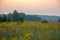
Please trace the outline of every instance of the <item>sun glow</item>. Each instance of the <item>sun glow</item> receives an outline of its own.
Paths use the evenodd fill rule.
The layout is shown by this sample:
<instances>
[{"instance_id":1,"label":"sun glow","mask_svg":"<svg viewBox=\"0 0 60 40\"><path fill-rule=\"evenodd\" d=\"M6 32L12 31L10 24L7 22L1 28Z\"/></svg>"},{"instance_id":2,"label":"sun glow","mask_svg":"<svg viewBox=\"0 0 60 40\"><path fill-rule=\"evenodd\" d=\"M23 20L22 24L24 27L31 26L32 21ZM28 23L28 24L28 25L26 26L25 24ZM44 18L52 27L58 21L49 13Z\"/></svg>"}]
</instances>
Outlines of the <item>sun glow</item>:
<instances>
[{"instance_id":1,"label":"sun glow","mask_svg":"<svg viewBox=\"0 0 60 40\"><path fill-rule=\"evenodd\" d=\"M7 12L3 13L7 15L8 13Z\"/></svg>"},{"instance_id":2,"label":"sun glow","mask_svg":"<svg viewBox=\"0 0 60 40\"><path fill-rule=\"evenodd\" d=\"M23 7L27 8L28 7L32 7L39 8L39 7L43 8L47 7L45 8L49 7L53 7L57 5L56 2L56 0L55 1L53 0L4 0L2 4L2 5L6 6L10 7L8 6L12 7L16 6L17 7Z\"/></svg>"}]
</instances>

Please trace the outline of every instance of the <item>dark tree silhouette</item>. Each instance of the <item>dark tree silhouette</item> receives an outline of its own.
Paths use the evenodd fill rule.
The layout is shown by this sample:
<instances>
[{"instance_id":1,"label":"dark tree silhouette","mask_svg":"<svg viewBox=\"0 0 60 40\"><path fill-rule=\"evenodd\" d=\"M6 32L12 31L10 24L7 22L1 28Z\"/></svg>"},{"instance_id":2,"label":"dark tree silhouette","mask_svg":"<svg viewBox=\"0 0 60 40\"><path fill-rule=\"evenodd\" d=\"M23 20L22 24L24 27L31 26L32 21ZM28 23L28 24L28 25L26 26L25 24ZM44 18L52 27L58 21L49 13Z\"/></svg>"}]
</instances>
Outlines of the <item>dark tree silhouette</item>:
<instances>
[{"instance_id":1,"label":"dark tree silhouette","mask_svg":"<svg viewBox=\"0 0 60 40\"><path fill-rule=\"evenodd\" d=\"M16 21L23 22L23 17L19 14L17 10L14 10L12 16L13 14L13 21Z\"/></svg>"},{"instance_id":2,"label":"dark tree silhouette","mask_svg":"<svg viewBox=\"0 0 60 40\"><path fill-rule=\"evenodd\" d=\"M8 22L11 22L11 20L8 16L8 20L7 18Z\"/></svg>"},{"instance_id":3,"label":"dark tree silhouette","mask_svg":"<svg viewBox=\"0 0 60 40\"><path fill-rule=\"evenodd\" d=\"M2 22L2 15L0 18L0 22Z\"/></svg>"},{"instance_id":4,"label":"dark tree silhouette","mask_svg":"<svg viewBox=\"0 0 60 40\"><path fill-rule=\"evenodd\" d=\"M18 21L18 14L17 10L14 10L12 16L13 14L13 21Z\"/></svg>"},{"instance_id":5,"label":"dark tree silhouette","mask_svg":"<svg viewBox=\"0 0 60 40\"><path fill-rule=\"evenodd\" d=\"M60 19L57 21L60 22Z\"/></svg>"},{"instance_id":6,"label":"dark tree silhouette","mask_svg":"<svg viewBox=\"0 0 60 40\"><path fill-rule=\"evenodd\" d=\"M14 22L12 21L17 22L23 22L25 20L23 20L25 16L25 13L18 13L18 11L16 10L14 10L13 13L10 13L6 15L7 14L3 14L1 18L0 16L0 22Z\"/></svg>"},{"instance_id":7,"label":"dark tree silhouette","mask_svg":"<svg viewBox=\"0 0 60 40\"><path fill-rule=\"evenodd\" d=\"M5 22L6 22L6 16L7 15L3 14L2 21Z\"/></svg>"},{"instance_id":8,"label":"dark tree silhouette","mask_svg":"<svg viewBox=\"0 0 60 40\"><path fill-rule=\"evenodd\" d=\"M23 22L23 18L21 16L18 21Z\"/></svg>"},{"instance_id":9,"label":"dark tree silhouette","mask_svg":"<svg viewBox=\"0 0 60 40\"><path fill-rule=\"evenodd\" d=\"M48 23L48 21L47 20L43 20L42 23Z\"/></svg>"}]
</instances>

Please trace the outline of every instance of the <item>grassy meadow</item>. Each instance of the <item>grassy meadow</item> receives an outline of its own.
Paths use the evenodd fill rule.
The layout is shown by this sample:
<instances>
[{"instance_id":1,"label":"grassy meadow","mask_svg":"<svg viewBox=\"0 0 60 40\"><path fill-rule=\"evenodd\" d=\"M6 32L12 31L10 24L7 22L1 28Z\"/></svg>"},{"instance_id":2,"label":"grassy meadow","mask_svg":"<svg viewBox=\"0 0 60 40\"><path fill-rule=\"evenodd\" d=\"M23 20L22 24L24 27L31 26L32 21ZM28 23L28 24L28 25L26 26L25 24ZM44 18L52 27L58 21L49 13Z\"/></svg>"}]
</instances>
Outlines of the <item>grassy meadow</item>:
<instances>
[{"instance_id":1,"label":"grassy meadow","mask_svg":"<svg viewBox=\"0 0 60 40\"><path fill-rule=\"evenodd\" d=\"M0 40L60 40L60 23L56 22L43 23L39 22L26 22L22 23L16 22L0 22Z\"/></svg>"}]
</instances>

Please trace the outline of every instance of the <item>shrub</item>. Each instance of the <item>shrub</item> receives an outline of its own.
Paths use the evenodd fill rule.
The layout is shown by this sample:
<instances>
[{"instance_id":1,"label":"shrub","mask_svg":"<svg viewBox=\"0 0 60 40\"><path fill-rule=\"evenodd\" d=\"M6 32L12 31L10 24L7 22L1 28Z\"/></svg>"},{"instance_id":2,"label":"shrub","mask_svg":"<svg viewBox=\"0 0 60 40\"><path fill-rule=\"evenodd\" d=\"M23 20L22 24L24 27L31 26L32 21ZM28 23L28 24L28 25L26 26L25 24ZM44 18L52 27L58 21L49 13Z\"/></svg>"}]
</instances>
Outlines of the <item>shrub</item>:
<instances>
[{"instance_id":1,"label":"shrub","mask_svg":"<svg viewBox=\"0 0 60 40\"><path fill-rule=\"evenodd\" d=\"M43 20L42 23L48 23L48 21L47 20Z\"/></svg>"}]
</instances>

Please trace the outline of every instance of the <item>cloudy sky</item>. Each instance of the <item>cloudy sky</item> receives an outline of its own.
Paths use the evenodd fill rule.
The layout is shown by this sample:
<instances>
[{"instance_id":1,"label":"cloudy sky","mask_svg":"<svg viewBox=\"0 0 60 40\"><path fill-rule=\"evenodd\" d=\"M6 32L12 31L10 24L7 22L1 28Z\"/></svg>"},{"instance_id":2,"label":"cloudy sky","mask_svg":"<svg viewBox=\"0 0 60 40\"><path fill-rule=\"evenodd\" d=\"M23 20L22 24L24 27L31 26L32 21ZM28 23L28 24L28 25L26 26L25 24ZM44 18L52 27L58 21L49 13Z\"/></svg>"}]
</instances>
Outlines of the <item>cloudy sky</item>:
<instances>
[{"instance_id":1,"label":"cloudy sky","mask_svg":"<svg viewBox=\"0 0 60 40\"><path fill-rule=\"evenodd\" d=\"M17 10L19 12L25 12L26 14L37 15L55 15L60 16L60 0L0 0L0 13L4 13L8 12L6 13L13 12L15 10Z\"/></svg>"}]
</instances>

